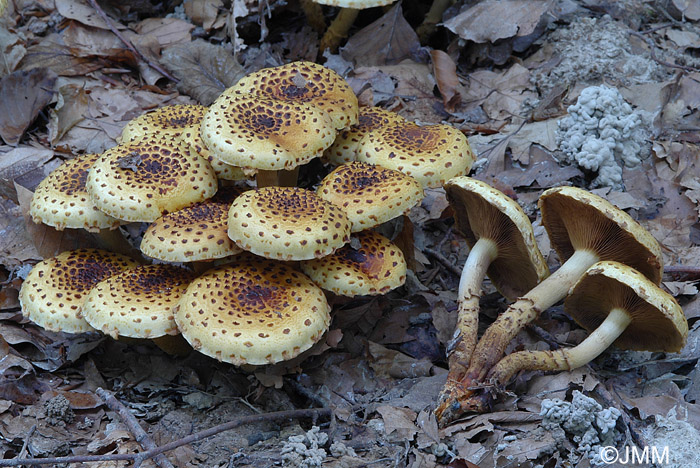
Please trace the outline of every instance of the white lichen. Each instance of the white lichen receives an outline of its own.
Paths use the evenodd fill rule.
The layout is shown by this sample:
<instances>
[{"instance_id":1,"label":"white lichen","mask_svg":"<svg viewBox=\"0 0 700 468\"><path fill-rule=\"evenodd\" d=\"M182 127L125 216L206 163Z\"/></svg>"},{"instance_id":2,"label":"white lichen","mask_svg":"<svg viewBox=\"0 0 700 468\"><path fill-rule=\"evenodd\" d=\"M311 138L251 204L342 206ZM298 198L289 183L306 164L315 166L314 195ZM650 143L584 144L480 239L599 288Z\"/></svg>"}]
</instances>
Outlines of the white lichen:
<instances>
[{"instance_id":1,"label":"white lichen","mask_svg":"<svg viewBox=\"0 0 700 468\"><path fill-rule=\"evenodd\" d=\"M620 411L615 408L604 408L592 398L587 397L578 391L573 391L572 403L558 399L546 399L542 401L540 414L543 418L542 427L546 430L552 432L556 441L563 435L577 444L577 452L587 457L593 465L603 465L600 456L600 447L614 446L616 434L615 429L616 422L620 415Z\"/></svg>"},{"instance_id":2,"label":"white lichen","mask_svg":"<svg viewBox=\"0 0 700 468\"><path fill-rule=\"evenodd\" d=\"M625 100L617 89L602 85L585 88L581 93L576 103L568 108L568 116L560 120L557 135L558 142L566 162L575 163L586 170L597 173L597 177L592 181L592 187L607 186L617 189L622 189L622 166L634 167L640 164L642 159L649 153L649 146L646 141L647 131L642 112L635 111Z\"/></svg>"},{"instance_id":3,"label":"white lichen","mask_svg":"<svg viewBox=\"0 0 700 468\"><path fill-rule=\"evenodd\" d=\"M327 445L328 439L328 435L320 431L320 427L314 426L309 431L301 435L290 436L283 446L281 452L283 461L294 468L308 468L321 467L327 455L326 451L321 446Z\"/></svg>"}]
</instances>

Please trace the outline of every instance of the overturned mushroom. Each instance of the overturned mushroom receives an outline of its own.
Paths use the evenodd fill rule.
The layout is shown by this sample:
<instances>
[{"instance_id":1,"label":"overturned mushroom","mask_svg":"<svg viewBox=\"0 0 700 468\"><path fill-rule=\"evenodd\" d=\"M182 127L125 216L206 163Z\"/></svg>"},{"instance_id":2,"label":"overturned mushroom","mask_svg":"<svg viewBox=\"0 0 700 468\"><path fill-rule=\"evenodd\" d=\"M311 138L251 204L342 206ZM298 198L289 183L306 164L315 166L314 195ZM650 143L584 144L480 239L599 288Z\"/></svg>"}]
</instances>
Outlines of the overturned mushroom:
<instances>
[{"instance_id":1,"label":"overturned mushroom","mask_svg":"<svg viewBox=\"0 0 700 468\"><path fill-rule=\"evenodd\" d=\"M536 319L542 311L564 298L568 291L590 266L601 260L617 261L635 268L656 284L660 281L662 274L661 248L656 240L627 214L600 197L575 187L557 187L544 192L539 201L543 224L547 230L551 242L563 263L558 270L511 305L487 330L475 348L469 368L458 389L453 392L441 418L441 423L445 424L465 411L484 411L482 399L469 400L475 391L468 389L483 381L487 373L501 358L509 342L529 323Z\"/></svg>"},{"instance_id":2,"label":"overturned mushroom","mask_svg":"<svg viewBox=\"0 0 700 468\"><path fill-rule=\"evenodd\" d=\"M665 352L679 352L685 344L688 331L688 324L681 308L675 299L639 272L621 263L605 261L597 263L588 269L575 285L565 301L565 309L579 325L592 333L576 347L547 351L523 351L510 354L497 363L489 373L487 379L496 384L505 385L514 374L522 370L566 371L580 367L590 362L612 345L626 350Z\"/></svg>"},{"instance_id":3,"label":"overturned mushroom","mask_svg":"<svg viewBox=\"0 0 700 468\"><path fill-rule=\"evenodd\" d=\"M436 413L439 418L445 410L451 395L467 371L473 351L477 343L479 304L483 279L487 274L495 286L507 299L512 300L526 293L549 274L546 263L536 244L532 226L527 216L516 202L487 184L478 180L463 176L449 180L445 187L446 193L454 212L456 230L463 234L470 247L470 251L462 272L458 292L458 316L455 334L455 345L449 356L449 373Z\"/></svg>"}]
</instances>

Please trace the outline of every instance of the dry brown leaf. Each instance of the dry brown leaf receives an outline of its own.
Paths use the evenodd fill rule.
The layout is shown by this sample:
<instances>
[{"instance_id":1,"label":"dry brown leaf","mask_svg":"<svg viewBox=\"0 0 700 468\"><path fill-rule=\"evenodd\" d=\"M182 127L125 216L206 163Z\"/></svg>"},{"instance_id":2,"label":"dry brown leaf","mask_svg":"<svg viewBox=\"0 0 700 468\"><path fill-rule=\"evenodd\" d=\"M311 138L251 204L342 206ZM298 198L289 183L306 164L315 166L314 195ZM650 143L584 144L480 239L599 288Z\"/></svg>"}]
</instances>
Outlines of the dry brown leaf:
<instances>
[{"instance_id":1,"label":"dry brown leaf","mask_svg":"<svg viewBox=\"0 0 700 468\"><path fill-rule=\"evenodd\" d=\"M214 25L220 10L223 9L224 4L222 0L193 0L184 3L185 12L194 24L202 26L205 31L210 31Z\"/></svg>"},{"instance_id":2,"label":"dry brown leaf","mask_svg":"<svg viewBox=\"0 0 700 468\"><path fill-rule=\"evenodd\" d=\"M108 30L109 26L96 11L95 9L84 0L62 0L56 2L56 9L63 17L77 21L88 26ZM113 22L118 29L125 29L125 26L114 21Z\"/></svg>"},{"instance_id":3,"label":"dry brown leaf","mask_svg":"<svg viewBox=\"0 0 700 468\"><path fill-rule=\"evenodd\" d=\"M383 418L385 433L388 435L394 434L400 440L412 440L418 430L414 422L417 416L415 412L407 408L400 408L387 405L383 405L376 408Z\"/></svg>"},{"instance_id":4,"label":"dry brown leaf","mask_svg":"<svg viewBox=\"0 0 700 468\"><path fill-rule=\"evenodd\" d=\"M28 47L26 55L20 62L18 68L24 70L28 70L42 67L50 69L59 76L83 76L91 72L102 68L103 64L93 59L85 57L78 57L72 54L68 47L64 44L62 36L54 33L33 45Z\"/></svg>"},{"instance_id":5,"label":"dry brown leaf","mask_svg":"<svg viewBox=\"0 0 700 468\"><path fill-rule=\"evenodd\" d=\"M348 40L345 46L341 50L340 54L344 59L352 62L357 66L373 66L389 64L395 64L411 56L420 46L417 34L404 18L400 1L394 6L385 15L359 31Z\"/></svg>"},{"instance_id":6,"label":"dry brown leaf","mask_svg":"<svg viewBox=\"0 0 700 468\"><path fill-rule=\"evenodd\" d=\"M3 154L0 160L0 196L7 198L18 204L18 200L14 185L16 182L32 190L49 172L49 168L45 167L47 161L54 157L54 152L47 149L39 149L27 146L21 146Z\"/></svg>"},{"instance_id":7,"label":"dry brown leaf","mask_svg":"<svg viewBox=\"0 0 700 468\"><path fill-rule=\"evenodd\" d=\"M163 48L182 43L188 43L192 40L190 32L194 29L194 25L189 22L175 18L148 18L133 26L134 31L141 36L146 36L154 38L160 47L158 51ZM190 2L184 3L189 4Z\"/></svg>"},{"instance_id":8,"label":"dry brown leaf","mask_svg":"<svg viewBox=\"0 0 700 468\"><path fill-rule=\"evenodd\" d=\"M551 1L545 0L505 0L501 1L487 0L476 4L452 18L444 22L444 26L457 35L464 39L479 43L494 42L498 40L518 36L526 36L534 31L541 18L550 8Z\"/></svg>"},{"instance_id":9,"label":"dry brown leaf","mask_svg":"<svg viewBox=\"0 0 700 468\"><path fill-rule=\"evenodd\" d=\"M0 79L0 135L7 144L16 146L24 132L53 97L57 75L46 68L36 68L29 71L17 71Z\"/></svg>"},{"instance_id":10,"label":"dry brown leaf","mask_svg":"<svg viewBox=\"0 0 700 468\"><path fill-rule=\"evenodd\" d=\"M187 44L181 44L169 47L163 51L161 61L180 81L177 89L205 105L209 105L217 98L222 91L236 83L244 74L243 69L228 50L222 47L213 45L201 40L197 40Z\"/></svg>"},{"instance_id":11,"label":"dry brown leaf","mask_svg":"<svg viewBox=\"0 0 700 468\"><path fill-rule=\"evenodd\" d=\"M26 49L20 36L9 31L4 23L0 23L0 52L3 56L3 60L0 63L0 77L8 74L14 71L20 61L24 56L26 52Z\"/></svg>"},{"instance_id":12,"label":"dry brown leaf","mask_svg":"<svg viewBox=\"0 0 700 468\"><path fill-rule=\"evenodd\" d=\"M430 376L433 366L431 362L426 359L422 359L418 360L411 357L398 351L391 350L379 344L369 341L368 346L371 357L370 366L378 375L395 378L413 378Z\"/></svg>"},{"instance_id":13,"label":"dry brown leaf","mask_svg":"<svg viewBox=\"0 0 700 468\"><path fill-rule=\"evenodd\" d=\"M61 98L55 109L51 111L51 116L49 124L49 137L52 144L55 144L69 130L80 122L85 119L88 111L88 105L89 99L86 91L83 87L79 87L75 85L67 85L60 88L59 91Z\"/></svg>"},{"instance_id":14,"label":"dry brown leaf","mask_svg":"<svg viewBox=\"0 0 700 468\"><path fill-rule=\"evenodd\" d=\"M456 64L448 54L440 50L432 50L430 53L433 67L433 71L445 108L449 112L453 112L457 106L461 104L461 96L459 89L461 86L456 71Z\"/></svg>"},{"instance_id":15,"label":"dry brown leaf","mask_svg":"<svg viewBox=\"0 0 700 468\"><path fill-rule=\"evenodd\" d=\"M69 48L71 53L78 57L89 57L93 56L104 57L109 57L115 60L128 60L133 61L133 55L116 36L111 31L87 26L77 22L72 22L64 30L62 36L65 45Z\"/></svg>"},{"instance_id":16,"label":"dry brown leaf","mask_svg":"<svg viewBox=\"0 0 700 468\"><path fill-rule=\"evenodd\" d=\"M700 1L696 0L672 0L673 6L681 13L683 17L693 21L696 21L700 19Z\"/></svg>"}]
</instances>

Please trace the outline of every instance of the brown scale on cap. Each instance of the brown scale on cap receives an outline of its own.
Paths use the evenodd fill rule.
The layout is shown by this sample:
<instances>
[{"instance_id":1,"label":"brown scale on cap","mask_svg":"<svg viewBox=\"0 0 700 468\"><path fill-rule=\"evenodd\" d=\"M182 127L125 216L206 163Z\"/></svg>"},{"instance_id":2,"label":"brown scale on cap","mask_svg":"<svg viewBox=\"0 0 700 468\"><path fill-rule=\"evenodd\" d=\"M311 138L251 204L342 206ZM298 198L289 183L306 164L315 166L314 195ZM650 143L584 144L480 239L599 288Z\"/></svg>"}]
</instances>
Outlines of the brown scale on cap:
<instances>
[{"instance_id":1,"label":"brown scale on cap","mask_svg":"<svg viewBox=\"0 0 700 468\"><path fill-rule=\"evenodd\" d=\"M91 326L116 339L120 336L151 339L167 335L173 335L179 333L174 319L175 307L188 286L196 276L188 270L169 264L155 264L138 266L110 277L98 283L88 294L81 314Z\"/></svg>"},{"instance_id":2,"label":"brown scale on cap","mask_svg":"<svg viewBox=\"0 0 700 468\"><path fill-rule=\"evenodd\" d=\"M90 290L102 280L127 269L136 267L138 263L128 257L102 250L92 249L81 249L65 252L36 264L22 284L19 297L23 314L28 319L48 330L75 333L93 331L93 329L80 315L85 300Z\"/></svg>"},{"instance_id":3,"label":"brown scale on cap","mask_svg":"<svg viewBox=\"0 0 700 468\"><path fill-rule=\"evenodd\" d=\"M350 223L346 214L338 207L322 199L313 192L298 187L267 187L244 193L233 202L230 209L228 235L241 248L267 258L283 260L305 260L322 257L331 253L349 241Z\"/></svg>"},{"instance_id":4,"label":"brown scale on cap","mask_svg":"<svg viewBox=\"0 0 700 468\"><path fill-rule=\"evenodd\" d=\"M166 134L175 137L179 136L186 130L198 126L204 114L208 108L201 105L173 105L159 108L151 112L146 113L129 121L122 131L121 142L126 143L132 141L137 141L143 138L149 138L156 134L162 136Z\"/></svg>"},{"instance_id":5,"label":"brown scale on cap","mask_svg":"<svg viewBox=\"0 0 700 468\"><path fill-rule=\"evenodd\" d=\"M424 195L422 187L417 180L401 172L364 163L355 162L340 166L325 177L317 189L319 197L343 208L352 224L351 231L356 232L371 228L404 214L421 201Z\"/></svg>"},{"instance_id":6,"label":"brown scale on cap","mask_svg":"<svg viewBox=\"0 0 700 468\"><path fill-rule=\"evenodd\" d=\"M106 151L95 163L89 173L86 185L88 193L98 209L116 218L134 222L140 221L151 222L165 213L176 210L213 196L217 189L217 181L213 170L209 164L181 141L168 141L154 138L117 146Z\"/></svg>"},{"instance_id":7,"label":"brown scale on cap","mask_svg":"<svg viewBox=\"0 0 700 468\"><path fill-rule=\"evenodd\" d=\"M349 128L340 132L336 138L332 146L326 151L324 155L331 163L336 165L345 164L355 160L358 146L361 139L368 133L379 129L394 123L403 122L404 118L393 112L377 107L360 107L358 122Z\"/></svg>"},{"instance_id":8,"label":"brown scale on cap","mask_svg":"<svg viewBox=\"0 0 700 468\"><path fill-rule=\"evenodd\" d=\"M460 175L467 175L474 161L475 157L464 134L450 125L441 124L437 125L419 126L411 122L405 121L390 125L369 133L358 143L357 160L401 171L415 178L425 187L440 187L447 180Z\"/></svg>"},{"instance_id":9,"label":"brown scale on cap","mask_svg":"<svg viewBox=\"0 0 700 468\"><path fill-rule=\"evenodd\" d=\"M338 130L349 127L358 121L358 100L348 83L334 71L312 62L299 61L290 63L279 67L262 69L243 78L234 86L225 91L226 94L262 96L288 101L305 103L319 108L328 113L333 121L333 128Z\"/></svg>"},{"instance_id":10,"label":"brown scale on cap","mask_svg":"<svg viewBox=\"0 0 700 468\"><path fill-rule=\"evenodd\" d=\"M321 155L326 148L331 145L335 137L335 131L332 127L330 117L321 110L303 103L289 102L273 99L239 96L224 93L217 99L203 119L201 133L202 139L214 157L234 166L268 170L291 169Z\"/></svg>"},{"instance_id":11,"label":"brown scale on cap","mask_svg":"<svg viewBox=\"0 0 700 468\"><path fill-rule=\"evenodd\" d=\"M353 235L359 242L359 248L355 248L351 244L347 244L332 254L322 258L301 262L302 270L315 282L323 288L343 296L370 295L383 294L404 284L406 276L407 267L403 254L400 249L383 236L371 230L367 230Z\"/></svg>"},{"instance_id":12,"label":"brown scale on cap","mask_svg":"<svg viewBox=\"0 0 700 468\"><path fill-rule=\"evenodd\" d=\"M249 255L241 255L232 263L209 271L192 282L179 302L176 318L177 324L183 335L193 347L204 354L235 365L250 364L256 365L269 364L291 359L312 346L327 331L330 321L330 308L321 289L303 274L284 264Z\"/></svg>"},{"instance_id":13,"label":"brown scale on cap","mask_svg":"<svg viewBox=\"0 0 700 468\"><path fill-rule=\"evenodd\" d=\"M222 187L213 198L165 215L153 222L144 234L140 247L142 252L150 257L165 261L176 262L184 262L208 260L234 255L242 251L227 235L229 211L231 204L236 197L241 194L243 190L233 187Z\"/></svg>"},{"instance_id":14,"label":"brown scale on cap","mask_svg":"<svg viewBox=\"0 0 700 468\"><path fill-rule=\"evenodd\" d=\"M94 154L86 154L66 161L44 178L37 187L32 198L29 212L34 222L46 224L60 230L67 228L83 228L92 232L97 232L102 229L119 227L120 220L107 215L96 208L88 196L85 186L89 169L100 155Z\"/></svg>"}]
</instances>

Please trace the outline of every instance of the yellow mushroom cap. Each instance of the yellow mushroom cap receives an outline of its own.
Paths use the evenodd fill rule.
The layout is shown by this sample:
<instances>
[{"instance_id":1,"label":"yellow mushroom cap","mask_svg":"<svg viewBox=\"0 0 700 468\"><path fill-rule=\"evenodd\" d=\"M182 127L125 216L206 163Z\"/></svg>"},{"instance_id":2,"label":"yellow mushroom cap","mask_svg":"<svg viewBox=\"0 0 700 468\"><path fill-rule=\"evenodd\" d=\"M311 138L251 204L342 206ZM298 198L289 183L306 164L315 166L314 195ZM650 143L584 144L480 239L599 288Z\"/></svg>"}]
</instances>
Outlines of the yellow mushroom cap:
<instances>
[{"instance_id":1,"label":"yellow mushroom cap","mask_svg":"<svg viewBox=\"0 0 700 468\"><path fill-rule=\"evenodd\" d=\"M543 279L549 275L547 264L537 246L532 225L519 204L501 192L481 181L465 176L450 179L445 185L446 196L454 210L455 225L471 248L481 238L486 238L495 242L498 253L496 258L490 262L487 272L495 287L507 298L511 300L523 295L538 284Z\"/></svg>"},{"instance_id":2,"label":"yellow mushroom cap","mask_svg":"<svg viewBox=\"0 0 700 468\"><path fill-rule=\"evenodd\" d=\"M109 277L98 283L88 294L82 309L82 316L91 326L116 339L120 336L151 339L167 335L173 335L179 333L174 319L175 307L188 286L196 276L189 270L169 264L152 264L139 266Z\"/></svg>"},{"instance_id":3,"label":"yellow mushroom cap","mask_svg":"<svg viewBox=\"0 0 700 468\"><path fill-rule=\"evenodd\" d=\"M341 207L346 214L351 223L351 232L358 232L381 224L405 213L421 201L424 195L423 189L417 180L401 172L360 162L354 162L349 164L340 166L326 176L317 188L317 193L321 198Z\"/></svg>"},{"instance_id":4,"label":"yellow mushroom cap","mask_svg":"<svg viewBox=\"0 0 700 468\"><path fill-rule=\"evenodd\" d=\"M217 189L217 179L209 163L193 152L182 142L178 140L153 138L117 146L105 151L94 164L89 172L86 184L87 191L97 208L113 217L132 222L142 221L151 222L165 213L176 210L213 196Z\"/></svg>"},{"instance_id":5,"label":"yellow mushroom cap","mask_svg":"<svg viewBox=\"0 0 700 468\"><path fill-rule=\"evenodd\" d=\"M425 187L438 187L443 185L446 180L468 173L475 159L466 137L462 132L447 124L419 126L411 122L406 121L384 127L369 133L359 142L356 160L401 171L415 178Z\"/></svg>"},{"instance_id":6,"label":"yellow mushroom cap","mask_svg":"<svg viewBox=\"0 0 700 468\"><path fill-rule=\"evenodd\" d=\"M614 343L617 348L642 351L679 352L685 344L688 332L688 323L680 306L673 297L664 291L642 274L626 265L617 262L605 261L597 263L590 267L573 288L565 301L565 309L583 328L592 331L599 327L613 308L623 309L632 319L630 323Z\"/></svg>"},{"instance_id":7,"label":"yellow mushroom cap","mask_svg":"<svg viewBox=\"0 0 700 468\"><path fill-rule=\"evenodd\" d=\"M595 252L601 260L615 261L623 263L639 271L657 285L661 280L663 269L661 248L656 239L626 213L604 199L585 190L574 187L557 187L544 191L538 202L542 217L542 223L545 227L551 242L562 262L568 259L577 249L585 249Z\"/></svg>"},{"instance_id":8,"label":"yellow mushroom cap","mask_svg":"<svg viewBox=\"0 0 700 468\"><path fill-rule=\"evenodd\" d=\"M324 111L304 103L291 102L270 98L238 96L224 93L213 103L202 122L201 136L206 146L213 156L231 165L266 170L292 169L322 155L323 151L332 144L336 133L332 126L330 118Z\"/></svg>"},{"instance_id":9,"label":"yellow mushroom cap","mask_svg":"<svg viewBox=\"0 0 700 468\"><path fill-rule=\"evenodd\" d=\"M332 254L322 258L301 262L302 271L306 274L318 285L339 295L348 296L383 294L404 284L406 276L407 267L402 251L385 237L371 230L367 230L352 235L359 243L357 248L352 246L352 241L336 251Z\"/></svg>"},{"instance_id":10,"label":"yellow mushroom cap","mask_svg":"<svg viewBox=\"0 0 700 468\"><path fill-rule=\"evenodd\" d=\"M406 120L398 114L378 107L366 107L364 106L359 108L359 113L358 122L349 128L341 131L337 136L333 144L324 154L330 163L336 165L345 164L356 160L357 149L360 141L366 134L394 123L403 122Z\"/></svg>"},{"instance_id":11,"label":"yellow mushroom cap","mask_svg":"<svg viewBox=\"0 0 700 468\"><path fill-rule=\"evenodd\" d=\"M67 228L82 228L94 232L107 228L116 229L121 222L97 209L89 197L85 186L89 169L100 156L96 154L85 154L64 162L39 183L31 200L29 213L35 223L41 223L55 227L58 231Z\"/></svg>"},{"instance_id":12,"label":"yellow mushroom cap","mask_svg":"<svg viewBox=\"0 0 700 468\"><path fill-rule=\"evenodd\" d=\"M229 95L270 97L286 101L305 103L319 108L328 113L332 120L334 129L338 130L349 127L358 121L358 100L352 89L344 79L334 71L316 63L304 61L298 61L272 68L265 68L244 77L223 93Z\"/></svg>"},{"instance_id":13,"label":"yellow mushroom cap","mask_svg":"<svg viewBox=\"0 0 700 468\"><path fill-rule=\"evenodd\" d=\"M90 290L102 280L127 269L136 267L138 263L126 256L96 249L80 249L65 252L36 264L27 276L21 287L19 298L23 315L33 322L50 331L61 331L69 333L81 333L95 330L80 315L85 300Z\"/></svg>"},{"instance_id":14,"label":"yellow mushroom cap","mask_svg":"<svg viewBox=\"0 0 700 468\"><path fill-rule=\"evenodd\" d=\"M175 137L180 136L185 130L198 126L204 114L207 110L207 107L202 105L172 105L162 107L150 112L141 115L129 121L122 131L120 143L127 143L131 141L137 141L143 138L149 138L155 135L169 135Z\"/></svg>"},{"instance_id":15,"label":"yellow mushroom cap","mask_svg":"<svg viewBox=\"0 0 700 468\"><path fill-rule=\"evenodd\" d=\"M188 145L203 158L207 160L214 170L218 179L223 180L245 180L247 177L242 168L225 163L213 155L206 146L201 136L201 122L195 126L184 130L180 137Z\"/></svg>"},{"instance_id":16,"label":"yellow mushroom cap","mask_svg":"<svg viewBox=\"0 0 700 468\"><path fill-rule=\"evenodd\" d=\"M256 365L269 364L291 359L312 346L327 331L330 321L330 307L321 289L303 274L284 264L250 255L241 255L232 263L210 270L192 282L179 302L175 320L182 334L193 347L204 354L236 365L249 364Z\"/></svg>"},{"instance_id":17,"label":"yellow mushroom cap","mask_svg":"<svg viewBox=\"0 0 700 468\"><path fill-rule=\"evenodd\" d=\"M312 191L296 187L266 187L242 193L232 204L229 212L228 236L241 248L266 258L291 261L296 260L306 260L328 255L349 241L350 223L345 213L338 207L322 199Z\"/></svg>"},{"instance_id":18,"label":"yellow mushroom cap","mask_svg":"<svg viewBox=\"0 0 700 468\"><path fill-rule=\"evenodd\" d=\"M140 246L141 251L149 257L171 262L186 262L207 260L221 258L239 253L242 251L227 235L229 210L232 202L243 191L234 187L222 187L213 198L167 214L154 221L144 233Z\"/></svg>"}]
</instances>

